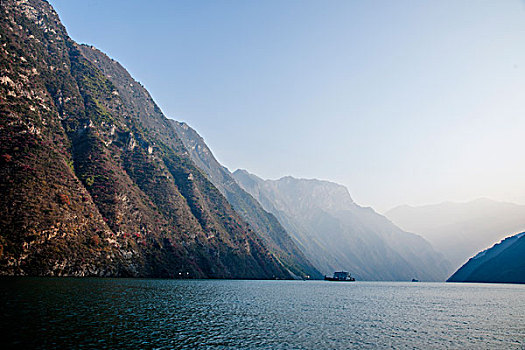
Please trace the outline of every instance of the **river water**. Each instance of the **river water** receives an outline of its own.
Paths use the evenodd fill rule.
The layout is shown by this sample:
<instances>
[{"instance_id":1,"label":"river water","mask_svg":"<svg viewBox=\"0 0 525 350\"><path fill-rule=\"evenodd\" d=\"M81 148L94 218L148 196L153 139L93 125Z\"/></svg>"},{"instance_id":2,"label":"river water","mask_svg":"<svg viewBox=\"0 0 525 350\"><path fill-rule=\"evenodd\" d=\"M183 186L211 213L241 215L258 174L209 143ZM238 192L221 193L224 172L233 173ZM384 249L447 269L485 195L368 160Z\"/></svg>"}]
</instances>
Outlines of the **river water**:
<instances>
[{"instance_id":1,"label":"river water","mask_svg":"<svg viewBox=\"0 0 525 350\"><path fill-rule=\"evenodd\" d=\"M0 278L2 343L12 348L59 348L202 349L401 349L525 349L525 285L376 282L271 281L108 279L45 278Z\"/></svg>"}]
</instances>

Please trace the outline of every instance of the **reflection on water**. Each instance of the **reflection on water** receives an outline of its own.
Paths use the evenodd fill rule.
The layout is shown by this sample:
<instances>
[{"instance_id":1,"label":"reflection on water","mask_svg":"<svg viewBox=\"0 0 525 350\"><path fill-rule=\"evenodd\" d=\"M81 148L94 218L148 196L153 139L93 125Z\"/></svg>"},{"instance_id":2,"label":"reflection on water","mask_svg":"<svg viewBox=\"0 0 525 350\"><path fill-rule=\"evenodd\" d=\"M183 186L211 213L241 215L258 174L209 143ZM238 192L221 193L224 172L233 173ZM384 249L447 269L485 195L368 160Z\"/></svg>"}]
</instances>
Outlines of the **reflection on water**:
<instances>
[{"instance_id":1,"label":"reflection on water","mask_svg":"<svg viewBox=\"0 0 525 350\"><path fill-rule=\"evenodd\" d=\"M525 345L525 285L442 284L438 283L346 283L283 281L171 280L120 279L10 278L0 280L0 297L2 337L11 347L64 348L162 348L190 349L194 348L285 349L408 348L498 348L523 349Z\"/></svg>"}]
</instances>

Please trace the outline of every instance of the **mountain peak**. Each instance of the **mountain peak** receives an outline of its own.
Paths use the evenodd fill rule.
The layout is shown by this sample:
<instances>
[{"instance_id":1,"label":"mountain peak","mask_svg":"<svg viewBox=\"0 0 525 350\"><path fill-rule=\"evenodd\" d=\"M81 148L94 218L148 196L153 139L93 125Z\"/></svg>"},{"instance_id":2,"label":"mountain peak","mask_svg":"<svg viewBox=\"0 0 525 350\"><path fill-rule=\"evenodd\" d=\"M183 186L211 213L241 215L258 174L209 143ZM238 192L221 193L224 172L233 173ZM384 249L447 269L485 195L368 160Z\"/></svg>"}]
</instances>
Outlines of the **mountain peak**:
<instances>
[{"instance_id":1,"label":"mountain peak","mask_svg":"<svg viewBox=\"0 0 525 350\"><path fill-rule=\"evenodd\" d=\"M285 191L292 189L297 193L303 193L304 195L313 196L317 200L311 203L313 205L319 204L325 206L336 208L343 210L353 208L355 204L348 190L345 186L330 181L311 178L298 178L288 175L275 180L269 179L263 179L243 169L237 169L233 174L235 178L241 178L248 179L257 183L263 183L267 186Z\"/></svg>"},{"instance_id":2,"label":"mountain peak","mask_svg":"<svg viewBox=\"0 0 525 350\"><path fill-rule=\"evenodd\" d=\"M340 269L350 269L359 279L380 280L411 280L416 272L421 279L437 280L446 278L446 261L424 240L419 236L402 231L388 220L370 208L364 208L354 203L346 187L333 182L314 179L298 179L288 175L277 180L263 180L245 171L238 170L233 175L241 186L261 203L264 208L276 216L287 230L300 245L307 256L323 273L327 274Z\"/></svg>"}]
</instances>

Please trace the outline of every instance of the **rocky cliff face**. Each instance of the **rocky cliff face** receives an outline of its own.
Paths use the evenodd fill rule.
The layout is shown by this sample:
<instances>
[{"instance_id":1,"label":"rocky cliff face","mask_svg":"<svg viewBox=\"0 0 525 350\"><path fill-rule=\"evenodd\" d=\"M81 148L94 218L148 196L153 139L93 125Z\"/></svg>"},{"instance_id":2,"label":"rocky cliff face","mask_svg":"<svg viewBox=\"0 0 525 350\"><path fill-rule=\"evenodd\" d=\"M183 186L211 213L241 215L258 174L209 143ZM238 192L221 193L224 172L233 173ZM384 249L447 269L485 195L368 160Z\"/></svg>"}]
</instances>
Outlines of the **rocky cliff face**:
<instances>
[{"instance_id":1,"label":"rocky cliff face","mask_svg":"<svg viewBox=\"0 0 525 350\"><path fill-rule=\"evenodd\" d=\"M318 269L323 273L330 274L334 271L343 269L351 271L359 280L409 280L416 278L423 280L445 280L448 263L441 255L435 252L429 243L419 236L402 231L388 220L371 209L361 207L354 203L345 187L331 182L315 180L296 179L292 177L285 177L278 180L263 180L243 170L238 170L232 174L242 187L259 201L264 208L275 215Z\"/></svg>"},{"instance_id":2,"label":"rocky cliff face","mask_svg":"<svg viewBox=\"0 0 525 350\"><path fill-rule=\"evenodd\" d=\"M40 0L3 0L0 6L0 267L0 274L197 277L232 278L290 278L289 274L207 178L194 164L170 123L162 114L145 89L131 78L124 68L94 48L78 45L69 38L57 15L48 3Z\"/></svg>"},{"instance_id":3,"label":"rocky cliff face","mask_svg":"<svg viewBox=\"0 0 525 350\"><path fill-rule=\"evenodd\" d=\"M525 233L520 233L505 239L490 248L479 253L466 263L448 279L448 282L479 282L502 283L525 283Z\"/></svg>"},{"instance_id":4,"label":"rocky cliff face","mask_svg":"<svg viewBox=\"0 0 525 350\"><path fill-rule=\"evenodd\" d=\"M273 214L268 213L253 197L241 188L232 176L229 170L221 165L215 158L200 135L185 123L172 121L173 125L195 164L207 174L210 180L221 192L227 199L233 207L250 225L272 253L296 276L303 278L322 278L322 276L308 260L278 221Z\"/></svg>"}]
</instances>

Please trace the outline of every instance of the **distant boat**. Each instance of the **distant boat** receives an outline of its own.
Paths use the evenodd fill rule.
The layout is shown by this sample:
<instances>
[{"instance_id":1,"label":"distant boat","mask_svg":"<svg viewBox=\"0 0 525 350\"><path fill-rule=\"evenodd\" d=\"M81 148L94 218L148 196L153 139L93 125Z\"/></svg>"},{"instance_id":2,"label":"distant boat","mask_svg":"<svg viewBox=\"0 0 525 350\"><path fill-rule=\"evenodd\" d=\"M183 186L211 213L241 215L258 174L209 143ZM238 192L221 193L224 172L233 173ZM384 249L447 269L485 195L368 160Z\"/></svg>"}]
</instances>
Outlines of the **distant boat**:
<instances>
[{"instance_id":1,"label":"distant boat","mask_svg":"<svg viewBox=\"0 0 525 350\"><path fill-rule=\"evenodd\" d=\"M414 278L413 280L412 278L412 282L419 282L419 280Z\"/></svg>"},{"instance_id":2,"label":"distant boat","mask_svg":"<svg viewBox=\"0 0 525 350\"><path fill-rule=\"evenodd\" d=\"M343 271L337 271L339 272L334 272L333 277L331 277L325 276L324 279L328 281L347 281L347 282L351 281L355 281L355 278L350 276L349 272Z\"/></svg>"}]
</instances>

